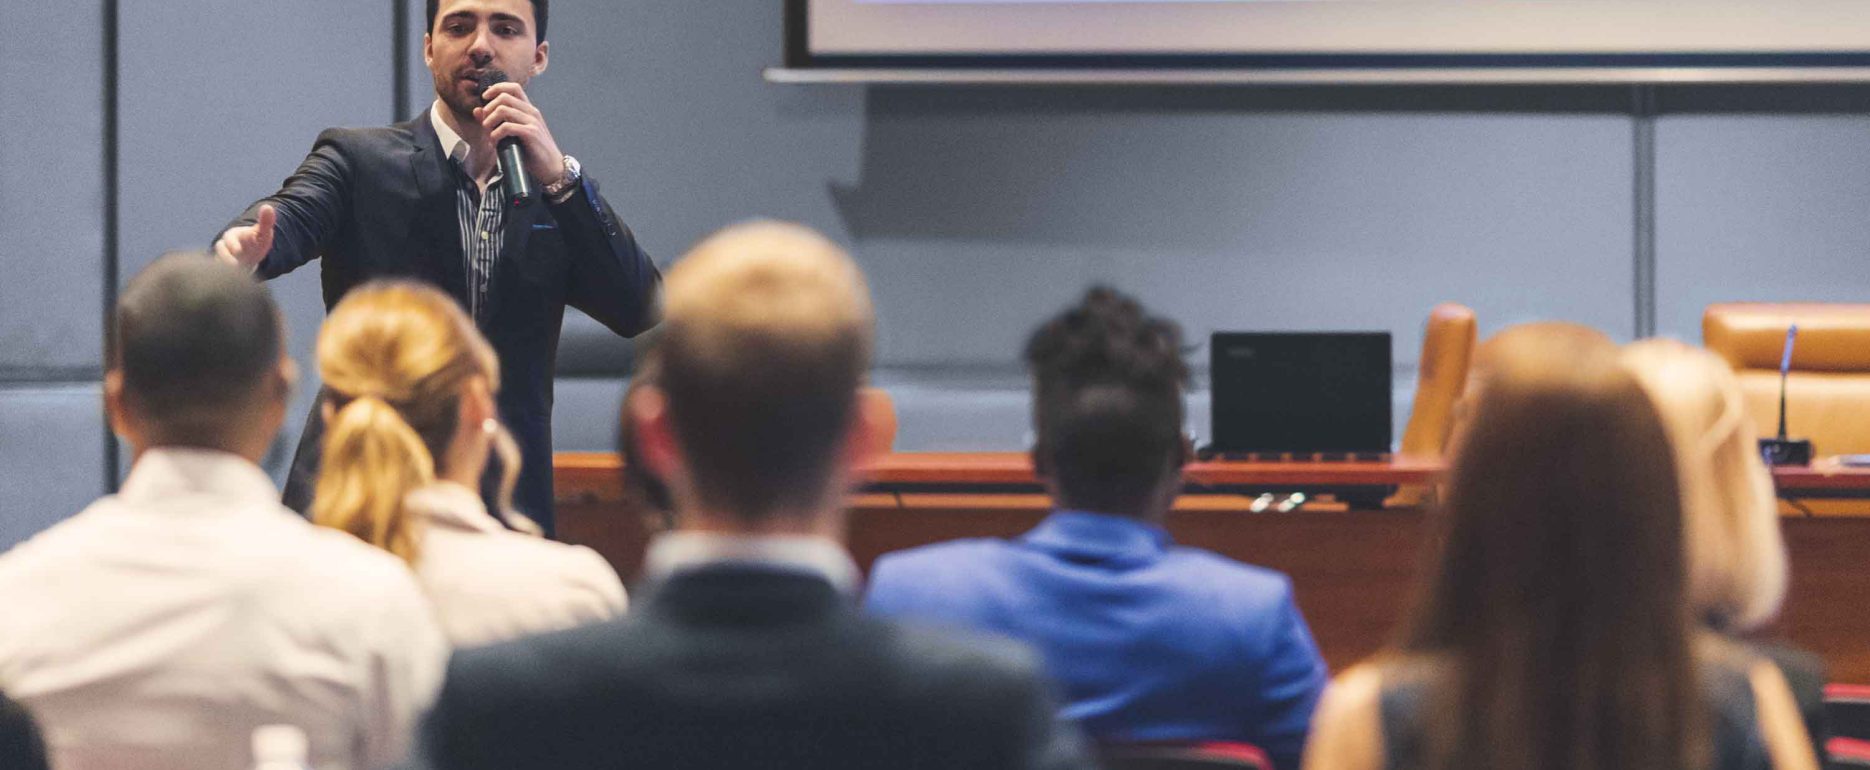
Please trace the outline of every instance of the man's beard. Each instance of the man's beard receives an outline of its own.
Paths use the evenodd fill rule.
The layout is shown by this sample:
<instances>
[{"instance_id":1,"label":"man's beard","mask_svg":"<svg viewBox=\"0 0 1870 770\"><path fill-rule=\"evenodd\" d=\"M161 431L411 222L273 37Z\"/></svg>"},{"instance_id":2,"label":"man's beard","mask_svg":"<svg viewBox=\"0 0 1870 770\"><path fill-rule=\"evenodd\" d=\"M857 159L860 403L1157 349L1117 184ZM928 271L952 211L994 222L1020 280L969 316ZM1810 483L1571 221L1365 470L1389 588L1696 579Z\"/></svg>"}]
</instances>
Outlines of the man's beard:
<instances>
[{"instance_id":1,"label":"man's beard","mask_svg":"<svg viewBox=\"0 0 1870 770\"><path fill-rule=\"evenodd\" d=\"M449 76L446 86L437 88L438 97L459 119L473 121L473 111L485 104L475 86Z\"/></svg>"}]
</instances>

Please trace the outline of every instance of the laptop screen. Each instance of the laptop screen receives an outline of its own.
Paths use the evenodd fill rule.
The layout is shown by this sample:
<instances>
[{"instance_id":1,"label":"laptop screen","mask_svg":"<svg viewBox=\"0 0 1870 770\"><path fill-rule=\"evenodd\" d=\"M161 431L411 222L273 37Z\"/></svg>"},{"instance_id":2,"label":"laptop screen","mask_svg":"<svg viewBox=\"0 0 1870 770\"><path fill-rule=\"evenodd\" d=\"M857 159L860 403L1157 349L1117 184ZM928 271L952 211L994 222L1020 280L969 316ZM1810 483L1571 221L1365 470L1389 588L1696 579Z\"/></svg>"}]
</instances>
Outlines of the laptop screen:
<instances>
[{"instance_id":1,"label":"laptop screen","mask_svg":"<svg viewBox=\"0 0 1870 770\"><path fill-rule=\"evenodd\" d=\"M1392 358L1390 334L1386 332L1216 332L1210 345L1213 450L1225 453L1368 453L1389 451L1392 437Z\"/></svg>"}]
</instances>

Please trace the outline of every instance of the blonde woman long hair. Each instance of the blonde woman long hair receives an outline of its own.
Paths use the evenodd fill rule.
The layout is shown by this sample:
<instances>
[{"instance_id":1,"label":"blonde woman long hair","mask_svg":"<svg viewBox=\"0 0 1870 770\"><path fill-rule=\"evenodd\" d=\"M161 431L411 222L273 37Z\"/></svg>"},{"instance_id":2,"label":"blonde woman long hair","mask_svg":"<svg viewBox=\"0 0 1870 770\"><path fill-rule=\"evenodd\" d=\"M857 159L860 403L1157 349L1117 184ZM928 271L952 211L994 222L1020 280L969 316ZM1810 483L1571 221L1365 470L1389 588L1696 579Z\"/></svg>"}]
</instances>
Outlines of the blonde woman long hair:
<instances>
[{"instance_id":1,"label":"blonde woman long hair","mask_svg":"<svg viewBox=\"0 0 1870 770\"><path fill-rule=\"evenodd\" d=\"M1716 354L1675 340L1653 339L1626 345L1621 358L1650 396L1667 427L1675 451L1685 520L1685 542L1691 603L1716 630L1744 633L1764 625L1777 615L1787 590L1787 561L1772 479L1757 451L1756 432L1745 411L1738 382L1729 365Z\"/></svg>"},{"instance_id":2,"label":"blonde woman long hair","mask_svg":"<svg viewBox=\"0 0 1870 770\"><path fill-rule=\"evenodd\" d=\"M322 463L311 511L314 523L345 531L414 565L420 555L420 531L404 505L407 494L436 481L442 461L461 430L487 430L502 471L497 498L501 515L507 516L519 469L519 452L509 433L492 418L481 425L461 425L462 398L474 380L484 380L487 395L497 391L499 370L496 354L452 299L432 287L405 281L378 281L352 290L334 309L322 327L317 344L317 364L328 394Z\"/></svg>"}]
</instances>

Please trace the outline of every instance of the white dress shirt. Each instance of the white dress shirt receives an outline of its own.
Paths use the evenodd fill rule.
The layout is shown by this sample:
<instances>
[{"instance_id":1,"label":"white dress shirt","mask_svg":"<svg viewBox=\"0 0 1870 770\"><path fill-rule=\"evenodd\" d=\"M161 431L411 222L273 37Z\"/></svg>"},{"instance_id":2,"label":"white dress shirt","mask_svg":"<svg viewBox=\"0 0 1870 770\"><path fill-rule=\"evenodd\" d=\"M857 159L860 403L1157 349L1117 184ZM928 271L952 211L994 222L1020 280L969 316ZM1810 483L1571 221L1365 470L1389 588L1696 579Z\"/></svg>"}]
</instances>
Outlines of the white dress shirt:
<instances>
[{"instance_id":1,"label":"white dress shirt","mask_svg":"<svg viewBox=\"0 0 1870 770\"><path fill-rule=\"evenodd\" d=\"M843 593L855 594L861 573L843 545L829 538L800 535L743 535L688 530L663 533L653 540L646 555L645 574L652 580L663 580L682 572L717 564L749 564L822 577Z\"/></svg>"},{"instance_id":2,"label":"white dress shirt","mask_svg":"<svg viewBox=\"0 0 1870 770\"><path fill-rule=\"evenodd\" d=\"M479 495L453 482L438 482L410 494L404 502L411 514L425 518L415 572L451 642L459 647L474 646L604 620L621 613L626 607L625 589L611 565L593 550L507 530L488 513Z\"/></svg>"},{"instance_id":3,"label":"white dress shirt","mask_svg":"<svg viewBox=\"0 0 1870 770\"><path fill-rule=\"evenodd\" d=\"M316 528L280 504L278 491L257 466L234 455L202 450L152 449L140 458L117 496L111 495L0 557L0 689L36 714L58 770L249 770L251 734L259 725L294 724L308 733L312 766L322 770L364 770L402 759L416 722L439 690L447 655L445 641L411 574L400 561L341 532Z\"/></svg>"}]
</instances>

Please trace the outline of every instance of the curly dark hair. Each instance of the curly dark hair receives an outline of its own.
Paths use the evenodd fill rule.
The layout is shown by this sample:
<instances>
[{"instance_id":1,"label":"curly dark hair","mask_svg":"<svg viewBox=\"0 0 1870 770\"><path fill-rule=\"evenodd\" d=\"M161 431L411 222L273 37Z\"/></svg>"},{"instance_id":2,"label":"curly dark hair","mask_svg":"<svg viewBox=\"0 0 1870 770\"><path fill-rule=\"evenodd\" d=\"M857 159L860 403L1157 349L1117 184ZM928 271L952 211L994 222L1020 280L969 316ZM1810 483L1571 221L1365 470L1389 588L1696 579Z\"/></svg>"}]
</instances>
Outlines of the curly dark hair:
<instances>
[{"instance_id":1,"label":"curly dark hair","mask_svg":"<svg viewBox=\"0 0 1870 770\"><path fill-rule=\"evenodd\" d=\"M535 40L542 43L546 38L547 24L549 12L549 0L531 0L535 16ZM439 8L440 0L427 0L426 7L427 30L433 33Z\"/></svg>"},{"instance_id":2,"label":"curly dark hair","mask_svg":"<svg viewBox=\"0 0 1870 770\"><path fill-rule=\"evenodd\" d=\"M1037 470L1057 483L1064 507L1103 513L1142 515L1167 474L1177 471L1188 455L1181 429L1185 411L1183 396L1190 374L1182 355L1180 328L1172 321L1151 316L1133 299L1106 286L1095 286L1076 305L1041 325L1030 337L1023 356L1033 376L1034 419L1038 437L1032 452Z\"/></svg>"}]
</instances>

